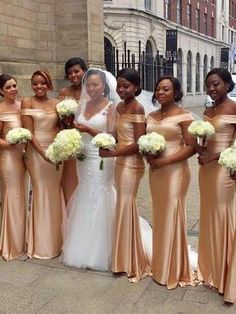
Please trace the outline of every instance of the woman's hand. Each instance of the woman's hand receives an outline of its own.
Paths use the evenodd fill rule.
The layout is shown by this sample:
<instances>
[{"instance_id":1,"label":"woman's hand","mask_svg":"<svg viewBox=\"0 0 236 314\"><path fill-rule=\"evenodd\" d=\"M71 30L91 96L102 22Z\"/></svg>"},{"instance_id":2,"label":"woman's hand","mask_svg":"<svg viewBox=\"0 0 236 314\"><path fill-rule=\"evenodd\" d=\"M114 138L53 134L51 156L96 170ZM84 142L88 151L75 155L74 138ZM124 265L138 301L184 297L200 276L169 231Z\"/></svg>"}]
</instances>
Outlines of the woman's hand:
<instances>
[{"instance_id":1,"label":"woman's hand","mask_svg":"<svg viewBox=\"0 0 236 314\"><path fill-rule=\"evenodd\" d=\"M103 158L104 157L114 157L115 155L114 151L109 150L100 148L99 151L99 156Z\"/></svg>"},{"instance_id":2,"label":"woman's hand","mask_svg":"<svg viewBox=\"0 0 236 314\"><path fill-rule=\"evenodd\" d=\"M89 132L89 127L88 127L85 125L74 122L73 125L77 130L78 128L80 132L90 133Z\"/></svg>"},{"instance_id":3,"label":"woman's hand","mask_svg":"<svg viewBox=\"0 0 236 314\"><path fill-rule=\"evenodd\" d=\"M20 151L21 152L25 152L26 144L24 143L20 143L22 144L10 144L9 147L10 149L14 149Z\"/></svg>"},{"instance_id":4,"label":"woman's hand","mask_svg":"<svg viewBox=\"0 0 236 314\"><path fill-rule=\"evenodd\" d=\"M198 159L198 163L202 166L214 160L217 160L218 159L218 155L217 153L213 153L205 151L204 152L199 154Z\"/></svg>"},{"instance_id":5,"label":"woman's hand","mask_svg":"<svg viewBox=\"0 0 236 314\"><path fill-rule=\"evenodd\" d=\"M232 172L234 173L230 173L230 178L235 181L236 181L236 172Z\"/></svg>"},{"instance_id":6,"label":"woman's hand","mask_svg":"<svg viewBox=\"0 0 236 314\"><path fill-rule=\"evenodd\" d=\"M164 158L157 158L159 157L149 155L149 156L146 157L147 161L149 164L152 170L154 170L162 167L166 165L167 165L167 164Z\"/></svg>"}]
</instances>

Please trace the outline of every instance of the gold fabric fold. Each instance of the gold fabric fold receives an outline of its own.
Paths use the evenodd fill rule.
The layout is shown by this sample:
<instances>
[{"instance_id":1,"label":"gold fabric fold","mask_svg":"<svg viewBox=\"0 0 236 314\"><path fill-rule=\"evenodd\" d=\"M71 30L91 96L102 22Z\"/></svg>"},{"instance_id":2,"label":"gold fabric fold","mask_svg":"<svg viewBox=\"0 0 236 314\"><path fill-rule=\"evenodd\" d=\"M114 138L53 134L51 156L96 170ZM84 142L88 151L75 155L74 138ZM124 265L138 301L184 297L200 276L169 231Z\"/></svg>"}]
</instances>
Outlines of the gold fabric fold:
<instances>
[{"instance_id":1,"label":"gold fabric fold","mask_svg":"<svg viewBox=\"0 0 236 314\"><path fill-rule=\"evenodd\" d=\"M1 188L1 207L2 214L0 242L0 253L3 258L8 261L12 260L24 254L26 250L25 232L26 228L26 212L25 187L25 175L26 171L23 159L23 153L18 151L6 149L2 149L0 155L0 166ZM3 128L1 138L5 140L8 131L17 127L21 127L21 119L20 114L12 113L6 113L4 114L0 114L0 119L3 123Z\"/></svg>"},{"instance_id":2,"label":"gold fabric fold","mask_svg":"<svg viewBox=\"0 0 236 314\"><path fill-rule=\"evenodd\" d=\"M27 253L30 258L35 257L45 259L51 258L60 255L62 246L62 229L64 204L64 197L62 196L61 179L63 165L61 165L59 171L58 171L54 165L44 160L34 148L31 144L28 144L26 152L27 156L26 165L31 177L32 183L32 203L29 218L28 233L28 248ZM31 116L33 120L35 135L41 146L45 150L53 141L56 135L58 116L56 111L49 112L36 109L26 109L23 113Z\"/></svg>"},{"instance_id":3,"label":"gold fabric fold","mask_svg":"<svg viewBox=\"0 0 236 314\"><path fill-rule=\"evenodd\" d=\"M219 290L220 293L224 293L226 281L228 274L232 251L233 240L235 229L235 208L234 204L235 182L230 179L228 171L223 167L218 164L218 161L213 161L203 166L200 166L199 173L200 199L200 210L199 253L198 263L199 271L199 278L205 282L210 284ZM220 152L230 146L235 141L235 129L236 117L227 115L219 115L212 118L205 117L205 120L209 120L215 128L216 132L214 138L208 140L206 150L210 152Z\"/></svg>"},{"instance_id":4,"label":"gold fabric fold","mask_svg":"<svg viewBox=\"0 0 236 314\"><path fill-rule=\"evenodd\" d=\"M116 215L115 218L114 236L112 260L112 272L125 273L131 278L133 282L138 281L148 273L150 273L150 266L142 245L139 221L139 216L136 204L136 200L139 184L144 172L144 164L143 159L135 154L135 155L117 158L115 170L115 182L117 193ZM124 114L117 118L118 147L126 146L129 143L134 143L134 128L133 123L144 122L144 115Z\"/></svg>"},{"instance_id":5,"label":"gold fabric fold","mask_svg":"<svg viewBox=\"0 0 236 314\"><path fill-rule=\"evenodd\" d=\"M168 289L172 289L179 285L192 284L192 272L190 266L188 254L186 225L185 208L185 199L190 180L190 169L187 161L181 161L157 169L153 171L149 170L150 189L151 189L153 213L153 254L152 265L153 279L159 283L167 286ZM180 122L192 120L192 115L189 113L176 116L167 117L160 121L156 121L152 116L147 116L147 132L157 132L165 137L166 143L166 149L159 155L162 157L170 156L180 150L184 145Z\"/></svg>"}]
</instances>

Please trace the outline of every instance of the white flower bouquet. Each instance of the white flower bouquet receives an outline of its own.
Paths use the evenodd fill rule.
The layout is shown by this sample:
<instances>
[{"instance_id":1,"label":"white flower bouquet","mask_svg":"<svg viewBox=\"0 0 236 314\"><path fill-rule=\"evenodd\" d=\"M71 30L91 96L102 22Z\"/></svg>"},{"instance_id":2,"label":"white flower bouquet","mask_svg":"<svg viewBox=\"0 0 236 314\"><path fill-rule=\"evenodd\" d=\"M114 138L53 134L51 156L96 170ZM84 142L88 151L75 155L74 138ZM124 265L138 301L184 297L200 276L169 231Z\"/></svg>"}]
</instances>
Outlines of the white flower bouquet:
<instances>
[{"instance_id":1,"label":"white flower bouquet","mask_svg":"<svg viewBox=\"0 0 236 314\"><path fill-rule=\"evenodd\" d=\"M74 159L78 158L79 160L83 160L85 159L85 155L81 152L83 146L82 141L81 135L79 131L75 129L70 129L68 130L63 130L58 133L53 142L48 148L46 151L46 157L50 159L57 167L57 170L61 162L62 162L69 159Z\"/></svg>"},{"instance_id":2,"label":"white flower bouquet","mask_svg":"<svg viewBox=\"0 0 236 314\"><path fill-rule=\"evenodd\" d=\"M73 128L73 124L75 113L78 107L78 105L76 101L72 99L65 99L63 100L57 104L56 108L63 127L64 128Z\"/></svg>"},{"instance_id":3,"label":"white flower bouquet","mask_svg":"<svg viewBox=\"0 0 236 314\"><path fill-rule=\"evenodd\" d=\"M164 137L156 132L153 132L149 133L145 134L147 135L142 135L138 140L139 152L143 154L157 155L160 152L164 150L166 146L166 142Z\"/></svg>"},{"instance_id":4,"label":"white flower bouquet","mask_svg":"<svg viewBox=\"0 0 236 314\"><path fill-rule=\"evenodd\" d=\"M115 139L111 134L105 133L100 133L95 136L94 136L92 140L92 144L97 147L100 148L111 150L115 148L116 144L116 140ZM99 169L102 170L103 170L103 158L100 163Z\"/></svg>"},{"instance_id":5,"label":"white flower bouquet","mask_svg":"<svg viewBox=\"0 0 236 314\"><path fill-rule=\"evenodd\" d=\"M6 140L8 144L23 144L28 142L31 141L32 137L31 133L28 129L20 127L18 128L14 128L7 133L6 136Z\"/></svg>"},{"instance_id":6,"label":"white flower bouquet","mask_svg":"<svg viewBox=\"0 0 236 314\"><path fill-rule=\"evenodd\" d=\"M63 117L68 117L74 115L78 106L77 102L75 100L71 99L65 99L61 101L60 101L56 106L57 111L60 118L61 119L65 118Z\"/></svg>"},{"instance_id":7,"label":"white flower bouquet","mask_svg":"<svg viewBox=\"0 0 236 314\"><path fill-rule=\"evenodd\" d=\"M218 162L221 165L227 168L228 172L229 170L230 174L233 174L236 170L236 148L235 146L231 146L233 147L230 147L221 152L220 155Z\"/></svg>"},{"instance_id":8,"label":"white flower bouquet","mask_svg":"<svg viewBox=\"0 0 236 314\"><path fill-rule=\"evenodd\" d=\"M198 121L193 121L189 126L187 131L195 137L197 137L198 143L200 145L205 146L206 144L206 140L211 137L214 136L215 132L215 128L214 127L211 123L207 121L197 120Z\"/></svg>"}]
</instances>

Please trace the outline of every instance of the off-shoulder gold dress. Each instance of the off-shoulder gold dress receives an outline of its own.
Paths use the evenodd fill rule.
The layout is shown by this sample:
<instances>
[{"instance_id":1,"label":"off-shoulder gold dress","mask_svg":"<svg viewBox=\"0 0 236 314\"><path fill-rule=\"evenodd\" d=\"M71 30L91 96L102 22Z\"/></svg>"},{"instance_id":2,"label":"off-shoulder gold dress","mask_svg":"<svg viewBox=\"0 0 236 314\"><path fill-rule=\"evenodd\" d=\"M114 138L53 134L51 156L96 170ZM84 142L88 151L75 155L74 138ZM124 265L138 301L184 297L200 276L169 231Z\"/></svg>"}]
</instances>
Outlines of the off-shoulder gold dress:
<instances>
[{"instance_id":1,"label":"off-shoulder gold dress","mask_svg":"<svg viewBox=\"0 0 236 314\"><path fill-rule=\"evenodd\" d=\"M25 232L26 230L26 216L25 185L25 167L23 159L23 153L17 150L3 149L0 152L0 173L1 181L2 217L0 243L0 253L2 257L8 261L12 260L24 254L26 250ZM17 127L21 127L21 118L20 113L0 113L0 119L3 123L3 129L0 137L5 140L8 131Z\"/></svg>"},{"instance_id":2,"label":"off-shoulder gold dress","mask_svg":"<svg viewBox=\"0 0 236 314\"><path fill-rule=\"evenodd\" d=\"M199 257L198 261L199 271L199 278L212 285L219 290L220 294L224 292L232 251L232 246L235 229L235 208L234 204L235 182L229 178L229 174L225 167L219 165L218 160L214 160L201 167L200 165L199 174L200 196L200 220L199 243ZM221 152L228 147L233 144L235 137L235 132L236 116L230 115L218 115L212 118L204 117L205 120L210 122L215 128L216 133L213 139L207 141L206 151L217 153Z\"/></svg>"},{"instance_id":3,"label":"off-shoulder gold dress","mask_svg":"<svg viewBox=\"0 0 236 314\"><path fill-rule=\"evenodd\" d=\"M167 286L168 289L174 289L180 282L191 283L191 269L188 255L187 236L185 210L185 199L191 176L188 161L184 161L171 164L149 172L150 188L151 189L153 213L153 254L152 265L153 279L159 283ZM147 132L156 132L164 136L166 141L166 148L160 155L164 157L172 155L185 146L184 142L180 122L193 120L191 113L184 113L175 116L171 116L158 121L149 115L147 118Z\"/></svg>"},{"instance_id":4,"label":"off-shoulder gold dress","mask_svg":"<svg viewBox=\"0 0 236 314\"><path fill-rule=\"evenodd\" d=\"M126 273L128 277L131 277L135 280L140 280L149 270L150 266L142 244L140 231L139 216L136 206L136 200L139 184L144 172L144 162L141 156L135 154L128 156L120 156L116 158L115 175L115 182L117 193L117 202L116 207L113 249L112 260L112 271ZM134 143L134 123L140 123L145 121L145 116L141 114L123 114L118 116L116 126L118 142L117 149Z\"/></svg>"},{"instance_id":5,"label":"off-shoulder gold dress","mask_svg":"<svg viewBox=\"0 0 236 314\"><path fill-rule=\"evenodd\" d=\"M32 181L32 203L29 221L28 239L28 249L27 253L30 258L35 257L45 259L51 258L60 255L62 246L62 227L64 199L61 186L61 180L62 168L60 165L60 171L56 170L54 165L44 160L34 148L31 144L29 144L26 153L27 155L26 166L30 174ZM30 115L33 119L34 133L42 148L46 150L56 136L58 116L56 111L46 111L39 109L22 109L22 115Z\"/></svg>"}]
</instances>

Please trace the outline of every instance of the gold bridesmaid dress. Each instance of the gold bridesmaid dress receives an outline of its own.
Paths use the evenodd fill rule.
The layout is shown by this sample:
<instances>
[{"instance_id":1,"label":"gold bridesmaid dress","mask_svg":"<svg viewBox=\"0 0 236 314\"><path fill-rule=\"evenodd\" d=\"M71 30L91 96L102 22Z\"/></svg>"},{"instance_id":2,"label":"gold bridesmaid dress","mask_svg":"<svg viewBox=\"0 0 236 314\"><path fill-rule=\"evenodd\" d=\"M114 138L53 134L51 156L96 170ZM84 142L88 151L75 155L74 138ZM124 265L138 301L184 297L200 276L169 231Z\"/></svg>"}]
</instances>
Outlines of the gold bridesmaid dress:
<instances>
[{"instance_id":1,"label":"gold bridesmaid dress","mask_svg":"<svg viewBox=\"0 0 236 314\"><path fill-rule=\"evenodd\" d=\"M120 156L116 158L115 175L115 182L117 193L117 199L115 219L115 227L112 260L112 271L126 273L128 277L132 277L133 281L138 281L150 271L150 267L147 256L145 255L141 240L139 218L139 214L136 205L136 200L139 184L144 172L144 163L142 157L136 154L128 156ZM122 114L117 119L116 125L118 142L117 149L134 143L134 128L133 123L140 123L145 121L145 116L140 114Z\"/></svg>"},{"instance_id":2,"label":"gold bridesmaid dress","mask_svg":"<svg viewBox=\"0 0 236 314\"><path fill-rule=\"evenodd\" d=\"M0 166L1 188L1 197L2 215L0 245L0 253L2 257L8 261L12 260L24 254L26 250L25 232L26 228L26 215L25 184L25 167L23 159L23 153L17 150L1 149L0 154ZM0 115L0 119L3 123L3 128L1 138L5 140L6 135L10 129L21 127L21 118L20 113L4 113Z\"/></svg>"},{"instance_id":3,"label":"gold bridesmaid dress","mask_svg":"<svg viewBox=\"0 0 236 314\"><path fill-rule=\"evenodd\" d=\"M228 273L227 278L224 295L224 301L227 302L236 303L236 231L235 233L233 245L233 251L229 266L229 270Z\"/></svg>"},{"instance_id":4,"label":"gold bridesmaid dress","mask_svg":"<svg viewBox=\"0 0 236 314\"><path fill-rule=\"evenodd\" d=\"M162 285L166 285L168 289L173 289L181 282L190 283L192 279L188 253L185 208L185 199L191 176L188 161L184 161L175 163L159 168L154 171L150 169L149 174L150 187L152 197L153 215L153 254L152 265L153 279ZM168 117L158 121L149 115L147 118L147 132L156 132L164 136L166 140L166 148L161 154L162 157L173 155L185 145L180 124L181 122L193 120L191 113L184 113L179 115Z\"/></svg>"},{"instance_id":5,"label":"gold bridesmaid dress","mask_svg":"<svg viewBox=\"0 0 236 314\"><path fill-rule=\"evenodd\" d=\"M29 144L26 153L27 155L26 166L30 174L32 182L32 205L29 219L28 234L28 248L27 253L30 258L34 257L44 259L52 258L60 255L62 246L62 229L63 213L64 199L61 186L62 165L58 171L54 165L44 160L34 148L31 144ZM49 112L39 109L22 109L22 115L30 115L33 119L34 133L42 148L46 150L49 145L53 142L57 132L57 128L58 116L56 111L49 111Z\"/></svg>"},{"instance_id":6,"label":"gold bridesmaid dress","mask_svg":"<svg viewBox=\"0 0 236 314\"><path fill-rule=\"evenodd\" d=\"M200 210L199 253L198 259L199 273L199 279L203 280L218 289L220 293L224 292L232 251L232 246L235 229L235 208L234 204L235 182L229 178L229 174L225 167L219 166L217 159L203 166L200 166L199 173L200 197ZM217 153L221 152L228 147L233 144L235 136L235 130L236 116L230 115L219 115L212 118L204 117L205 120L210 122L215 127L216 133L213 139L207 141L206 151Z\"/></svg>"}]
</instances>

